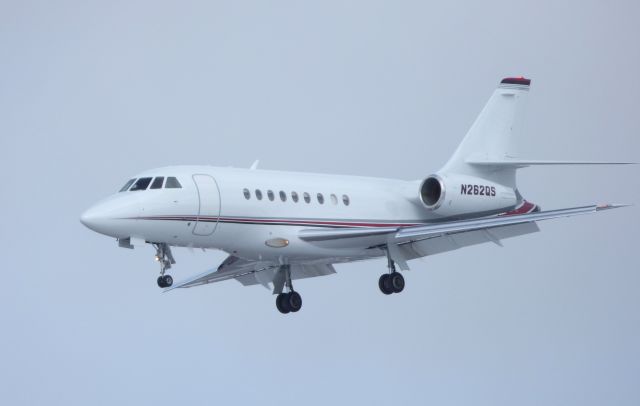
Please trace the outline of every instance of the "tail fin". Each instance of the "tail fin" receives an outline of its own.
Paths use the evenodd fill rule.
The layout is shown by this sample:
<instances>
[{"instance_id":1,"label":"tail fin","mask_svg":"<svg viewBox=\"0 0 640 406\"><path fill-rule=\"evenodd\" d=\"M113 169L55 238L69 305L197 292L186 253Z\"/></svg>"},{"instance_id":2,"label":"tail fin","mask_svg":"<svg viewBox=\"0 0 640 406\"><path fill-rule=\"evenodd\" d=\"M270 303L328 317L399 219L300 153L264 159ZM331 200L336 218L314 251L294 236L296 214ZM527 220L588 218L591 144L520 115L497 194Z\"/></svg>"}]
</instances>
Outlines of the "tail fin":
<instances>
[{"instance_id":1,"label":"tail fin","mask_svg":"<svg viewBox=\"0 0 640 406\"><path fill-rule=\"evenodd\" d=\"M517 169L533 165L554 165L629 164L628 162L602 162L522 160L513 158L514 151L514 143L518 135L518 129L522 116L530 86L531 80L521 77L503 79L500 83L452 156L439 172L444 174L451 173L478 177L499 183L517 190L515 174Z\"/></svg>"},{"instance_id":2,"label":"tail fin","mask_svg":"<svg viewBox=\"0 0 640 406\"><path fill-rule=\"evenodd\" d=\"M531 80L522 77L503 79L471 127L453 155L441 170L441 172L463 174L473 176L479 176L515 188L515 167L503 167L499 169L486 167L480 167L471 163L476 161L493 162L501 162L508 159L509 153L513 153L513 142L517 132L517 125L523 113L525 101L529 91Z\"/></svg>"}]
</instances>

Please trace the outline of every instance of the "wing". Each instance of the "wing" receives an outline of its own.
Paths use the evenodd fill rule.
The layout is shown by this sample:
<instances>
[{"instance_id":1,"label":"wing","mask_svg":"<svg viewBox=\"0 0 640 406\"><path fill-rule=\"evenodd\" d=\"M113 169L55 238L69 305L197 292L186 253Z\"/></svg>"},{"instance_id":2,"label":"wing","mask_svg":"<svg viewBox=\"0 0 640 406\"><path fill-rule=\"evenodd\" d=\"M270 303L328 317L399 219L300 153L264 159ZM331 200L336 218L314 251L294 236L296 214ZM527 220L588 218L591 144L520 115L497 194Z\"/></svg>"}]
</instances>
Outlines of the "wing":
<instances>
[{"instance_id":1,"label":"wing","mask_svg":"<svg viewBox=\"0 0 640 406\"><path fill-rule=\"evenodd\" d=\"M505 215L483 218L400 228L386 227L375 229L302 229L299 235L302 240L329 247L350 247L375 248L388 247L392 258L404 269L408 269L405 261L484 242L492 242L501 245L499 240L538 231L537 221L587 214L625 206L626 205L594 205L523 214Z\"/></svg>"}]
</instances>

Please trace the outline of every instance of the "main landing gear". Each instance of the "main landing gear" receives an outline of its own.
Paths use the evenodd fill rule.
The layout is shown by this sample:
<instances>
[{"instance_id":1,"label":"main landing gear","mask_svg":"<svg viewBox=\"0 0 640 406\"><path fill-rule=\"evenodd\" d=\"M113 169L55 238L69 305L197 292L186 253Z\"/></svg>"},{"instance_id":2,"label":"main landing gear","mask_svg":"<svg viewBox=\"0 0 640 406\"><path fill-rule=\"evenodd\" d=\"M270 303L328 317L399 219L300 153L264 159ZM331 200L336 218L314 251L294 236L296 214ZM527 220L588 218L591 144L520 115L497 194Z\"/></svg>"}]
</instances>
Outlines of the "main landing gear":
<instances>
[{"instance_id":1,"label":"main landing gear","mask_svg":"<svg viewBox=\"0 0 640 406\"><path fill-rule=\"evenodd\" d=\"M280 286L280 291L276 298L276 306L279 311L284 314L292 312L298 312L302 306L302 299L300 294L293 289L291 278L290 265L283 265L279 271L283 273L284 279L284 286ZM286 285L288 292L281 292Z\"/></svg>"},{"instance_id":2,"label":"main landing gear","mask_svg":"<svg viewBox=\"0 0 640 406\"><path fill-rule=\"evenodd\" d=\"M296 312L300 310L302 305L302 300L301 296L298 292L292 291L291 292L278 294L276 300L276 306L279 311L284 314L291 312Z\"/></svg>"},{"instance_id":3,"label":"main landing gear","mask_svg":"<svg viewBox=\"0 0 640 406\"><path fill-rule=\"evenodd\" d=\"M405 281L403 276L396 269L394 261L392 260L387 251L387 255L389 272L384 274L380 276L378 285L380 289L385 295L389 295L393 293L398 293L402 292L405 286Z\"/></svg>"},{"instance_id":4,"label":"main landing gear","mask_svg":"<svg viewBox=\"0 0 640 406\"><path fill-rule=\"evenodd\" d=\"M155 260L159 262L160 266L160 275L157 279L157 283L160 288L166 288L172 286L173 282L171 275L165 274L166 270L170 269L172 265L176 263L171 252L169 245L165 243L152 243L152 244L156 250Z\"/></svg>"}]
</instances>

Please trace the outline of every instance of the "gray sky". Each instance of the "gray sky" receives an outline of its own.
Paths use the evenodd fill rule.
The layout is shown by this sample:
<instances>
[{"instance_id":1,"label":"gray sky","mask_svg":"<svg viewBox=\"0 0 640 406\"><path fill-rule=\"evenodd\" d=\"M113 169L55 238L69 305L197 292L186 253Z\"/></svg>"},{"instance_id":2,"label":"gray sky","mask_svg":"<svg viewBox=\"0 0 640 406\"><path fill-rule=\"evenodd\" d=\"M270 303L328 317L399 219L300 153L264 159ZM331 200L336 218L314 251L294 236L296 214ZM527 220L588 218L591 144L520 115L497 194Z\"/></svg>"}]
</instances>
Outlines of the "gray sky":
<instances>
[{"instance_id":1,"label":"gray sky","mask_svg":"<svg viewBox=\"0 0 640 406\"><path fill-rule=\"evenodd\" d=\"M640 403L640 337L637 206L604 214L540 224L543 232L507 241L504 249L487 244L414 262L403 294L383 297L376 285L384 260L338 266L338 275L297 282L305 304L302 312L285 318L275 310L274 297L261 287L245 288L233 281L162 295L155 284L158 269L151 248L123 250L113 240L86 230L77 220L82 210L112 192L138 171L172 163L248 166L259 157L263 168L419 179L436 170L447 160L502 76L523 75L533 78L521 155L539 159L602 159L639 160L640 7L636 1L434 3L399 1L261 1L195 2L121 1L96 2L0 1L0 141L4 220L0 231L4 288L0 298L0 401L4 404L211 404L372 404L587 405ZM640 203L637 167L528 169L520 175L520 191L546 209L607 201ZM173 276L178 280L217 265L225 254L177 249Z\"/></svg>"}]
</instances>

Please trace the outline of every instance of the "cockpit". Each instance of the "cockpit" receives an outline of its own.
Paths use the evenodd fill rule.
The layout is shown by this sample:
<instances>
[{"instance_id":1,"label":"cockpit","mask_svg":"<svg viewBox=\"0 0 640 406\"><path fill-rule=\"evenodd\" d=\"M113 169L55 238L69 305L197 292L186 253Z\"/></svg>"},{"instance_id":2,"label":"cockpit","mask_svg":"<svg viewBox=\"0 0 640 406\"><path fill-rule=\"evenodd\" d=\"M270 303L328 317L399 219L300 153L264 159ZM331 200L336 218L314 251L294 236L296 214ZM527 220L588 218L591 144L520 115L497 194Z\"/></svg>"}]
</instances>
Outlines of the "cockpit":
<instances>
[{"instance_id":1,"label":"cockpit","mask_svg":"<svg viewBox=\"0 0 640 406\"><path fill-rule=\"evenodd\" d=\"M164 188L171 189L175 189L182 188L182 186L176 177L166 177L166 181L164 176L159 176L154 178L150 177L134 178L129 180L118 192L122 192L143 191L149 189L160 189Z\"/></svg>"}]
</instances>

